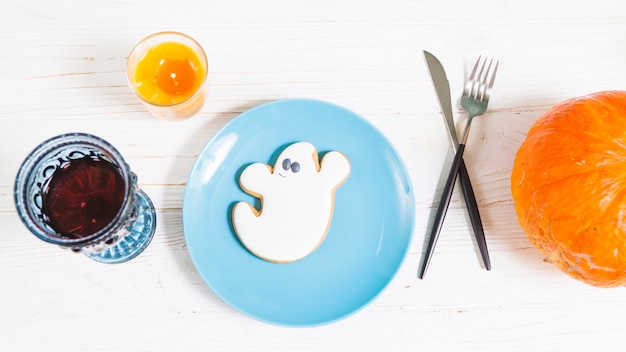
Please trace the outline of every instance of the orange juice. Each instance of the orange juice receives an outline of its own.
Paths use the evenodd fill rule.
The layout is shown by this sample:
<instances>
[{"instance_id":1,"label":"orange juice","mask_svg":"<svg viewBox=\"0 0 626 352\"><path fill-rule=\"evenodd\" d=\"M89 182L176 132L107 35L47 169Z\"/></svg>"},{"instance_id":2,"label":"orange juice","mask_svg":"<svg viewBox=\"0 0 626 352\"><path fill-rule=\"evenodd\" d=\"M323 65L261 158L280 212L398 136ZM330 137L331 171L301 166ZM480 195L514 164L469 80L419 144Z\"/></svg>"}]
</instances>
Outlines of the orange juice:
<instances>
[{"instance_id":1,"label":"orange juice","mask_svg":"<svg viewBox=\"0 0 626 352\"><path fill-rule=\"evenodd\" d=\"M180 43L174 42L163 42L149 49L137 65L135 73L135 84L139 95L144 99L154 104L161 105L177 104L190 98L200 87L204 78L206 69L192 49Z\"/></svg>"},{"instance_id":2,"label":"orange juice","mask_svg":"<svg viewBox=\"0 0 626 352\"><path fill-rule=\"evenodd\" d=\"M204 51L196 41L182 33L172 32L160 32L152 35L144 39L132 50L127 62L127 76L131 87L147 108L153 115L169 119L185 118L193 115L199 111L204 103L207 70L208 63Z\"/></svg>"}]
</instances>

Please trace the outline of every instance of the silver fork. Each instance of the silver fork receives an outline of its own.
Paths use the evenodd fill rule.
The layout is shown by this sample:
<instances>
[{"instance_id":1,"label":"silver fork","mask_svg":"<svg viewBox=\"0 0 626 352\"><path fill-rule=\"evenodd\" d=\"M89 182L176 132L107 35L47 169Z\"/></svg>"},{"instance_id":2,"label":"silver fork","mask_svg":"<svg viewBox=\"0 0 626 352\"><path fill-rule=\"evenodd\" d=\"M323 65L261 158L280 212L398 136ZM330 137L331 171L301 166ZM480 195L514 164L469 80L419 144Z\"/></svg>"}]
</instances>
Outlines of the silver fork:
<instances>
[{"instance_id":1,"label":"silver fork","mask_svg":"<svg viewBox=\"0 0 626 352\"><path fill-rule=\"evenodd\" d=\"M461 140L460 144L465 145L468 137L472 120L476 116L484 114L487 108L492 88L494 84L499 62L496 60L492 71L491 68L495 60L486 58L481 62L481 57L479 57L471 73L465 86L463 95L461 99L461 106L466 110L468 117L464 131ZM476 72L480 66L480 72Z\"/></svg>"},{"instance_id":2,"label":"silver fork","mask_svg":"<svg viewBox=\"0 0 626 352\"><path fill-rule=\"evenodd\" d=\"M452 195L455 182L460 169L462 158L473 118L486 112L492 88L494 84L499 62L491 59L479 57L466 83L461 101L461 105L466 111L468 115L467 121L452 163L451 169L444 187L441 200L438 206L425 257L420 273L419 278L423 278L430 262L450 201ZM478 243L482 256L486 255L486 243Z\"/></svg>"}]
</instances>

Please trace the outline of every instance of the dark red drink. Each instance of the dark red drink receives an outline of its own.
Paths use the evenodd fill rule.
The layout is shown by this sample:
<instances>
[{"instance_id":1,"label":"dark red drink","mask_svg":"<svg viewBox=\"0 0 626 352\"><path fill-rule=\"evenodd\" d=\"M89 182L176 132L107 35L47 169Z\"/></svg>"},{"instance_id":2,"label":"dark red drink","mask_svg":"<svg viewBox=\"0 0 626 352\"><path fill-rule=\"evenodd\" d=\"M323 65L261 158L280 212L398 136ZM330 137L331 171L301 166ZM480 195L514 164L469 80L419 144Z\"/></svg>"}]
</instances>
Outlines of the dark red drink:
<instances>
[{"instance_id":1,"label":"dark red drink","mask_svg":"<svg viewBox=\"0 0 626 352\"><path fill-rule=\"evenodd\" d=\"M95 233L103 228L112 221L122 206L125 194L125 184L119 169L109 162L100 158L86 156L86 157L72 160L65 166L56 170L44 191L42 209L50 226L59 233L70 238L82 238Z\"/></svg>"}]
</instances>

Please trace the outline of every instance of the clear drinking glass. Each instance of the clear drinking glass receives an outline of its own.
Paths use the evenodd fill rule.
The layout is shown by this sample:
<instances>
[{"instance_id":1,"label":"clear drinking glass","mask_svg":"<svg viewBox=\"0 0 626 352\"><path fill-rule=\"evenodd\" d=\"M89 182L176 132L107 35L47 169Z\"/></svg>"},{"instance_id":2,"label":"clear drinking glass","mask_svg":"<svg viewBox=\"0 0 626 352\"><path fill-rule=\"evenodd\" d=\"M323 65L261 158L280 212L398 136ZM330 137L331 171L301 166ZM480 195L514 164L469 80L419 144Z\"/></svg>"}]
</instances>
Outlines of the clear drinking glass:
<instances>
[{"instance_id":1,"label":"clear drinking glass","mask_svg":"<svg viewBox=\"0 0 626 352\"><path fill-rule=\"evenodd\" d=\"M208 61L206 54L200 44L188 35L177 32L167 31L153 34L141 40L131 51L128 57L126 69L127 79L131 89L151 114L164 119L172 120L188 118L200 111L204 104L207 89Z\"/></svg>"},{"instance_id":2,"label":"clear drinking glass","mask_svg":"<svg viewBox=\"0 0 626 352\"><path fill-rule=\"evenodd\" d=\"M27 228L41 240L85 254L92 259L104 263L122 263L134 258L145 250L153 237L156 226L156 214L151 199L137 186L137 177L130 169L119 152L108 142L93 135L82 133L70 133L53 137L43 142L30 153L20 167L15 181L14 198L18 215Z\"/></svg>"}]
</instances>

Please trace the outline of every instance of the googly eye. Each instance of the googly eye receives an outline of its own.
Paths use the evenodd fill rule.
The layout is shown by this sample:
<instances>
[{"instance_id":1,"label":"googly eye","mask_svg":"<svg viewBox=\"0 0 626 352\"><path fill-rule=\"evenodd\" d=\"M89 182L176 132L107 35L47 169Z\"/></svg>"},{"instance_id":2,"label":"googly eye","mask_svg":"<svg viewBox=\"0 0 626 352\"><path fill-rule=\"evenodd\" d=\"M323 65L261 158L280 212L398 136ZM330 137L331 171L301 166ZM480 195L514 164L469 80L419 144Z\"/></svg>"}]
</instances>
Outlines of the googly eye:
<instances>
[{"instance_id":1,"label":"googly eye","mask_svg":"<svg viewBox=\"0 0 626 352\"><path fill-rule=\"evenodd\" d=\"M300 171L300 164L297 162L295 162L291 164L291 171L294 173L296 173Z\"/></svg>"},{"instance_id":2,"label":"googly eye","mask_svg":"<svg viewBox=\"0 0 626 352\"><path fill-rule=\"evenodd\" d=\"M283 160L282 165L283 169L287 171L288 170L289 170L292 165L291 160L288 158L287 158Z\"/></svg>"}]
</instances>

